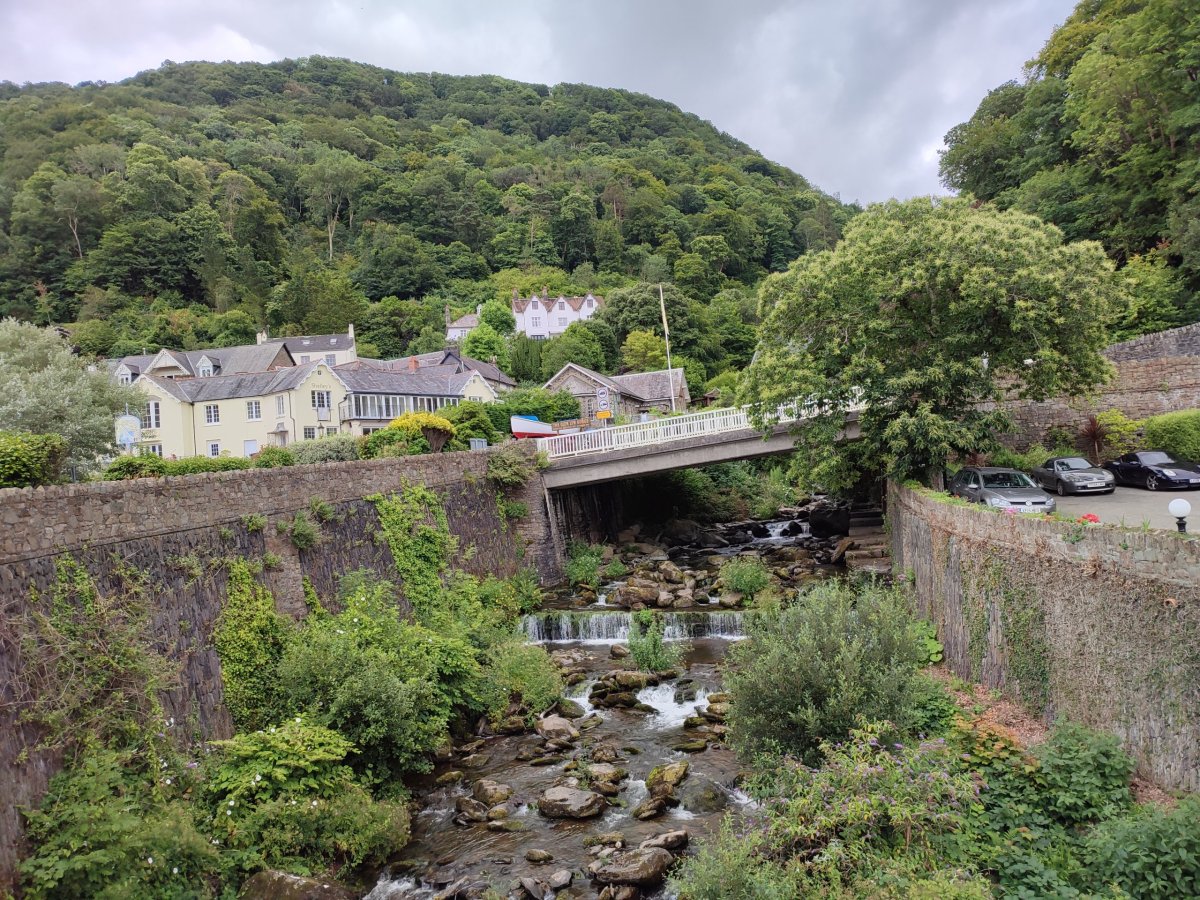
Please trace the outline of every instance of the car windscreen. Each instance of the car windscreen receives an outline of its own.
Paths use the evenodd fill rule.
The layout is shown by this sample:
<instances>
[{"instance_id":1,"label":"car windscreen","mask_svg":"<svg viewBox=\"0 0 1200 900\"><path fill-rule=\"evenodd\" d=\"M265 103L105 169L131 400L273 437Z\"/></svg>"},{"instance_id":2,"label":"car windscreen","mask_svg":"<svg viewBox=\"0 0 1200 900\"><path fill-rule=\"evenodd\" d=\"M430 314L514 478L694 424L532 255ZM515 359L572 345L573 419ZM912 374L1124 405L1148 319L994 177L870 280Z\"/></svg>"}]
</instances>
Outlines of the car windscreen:
<instances>
[{"instance_id":1,"label":"car windscreen","mask_svg":"<svg viewBox=\"0 0 1200 900\"><path fill-rule=\"evenodd\" d=\"M1031 479L1023 473L1014 472L983 473L984 487L994 489L1010 489L1031 488L1036 487Z\"/></svg>"},{"instance_id":2,"label":"car windscreen","mask_svg":"<svg viewBox=\"0 0 1200 900\"><path fill-rule=\"evenodd\" d=\"M1170 455L1164 452L1157 451L1145 452L1139 455L1139 461L1145 465L1156 465L1169 464L1174 462Z\"/></svg>"},{"instance_id":3,"label":"car windscreen","mask_svg":"<svg viewBox=\"0 0 1200 900\"><path fill-rule=\"evenodd\" d=\"M1060 461L1060 465L1065 465L1066 468L1074 470L1084 469L1088 469L1093 467L1091 463L1085 459L1081 458L1065 458Z\"/></svg>"}]
</instances>

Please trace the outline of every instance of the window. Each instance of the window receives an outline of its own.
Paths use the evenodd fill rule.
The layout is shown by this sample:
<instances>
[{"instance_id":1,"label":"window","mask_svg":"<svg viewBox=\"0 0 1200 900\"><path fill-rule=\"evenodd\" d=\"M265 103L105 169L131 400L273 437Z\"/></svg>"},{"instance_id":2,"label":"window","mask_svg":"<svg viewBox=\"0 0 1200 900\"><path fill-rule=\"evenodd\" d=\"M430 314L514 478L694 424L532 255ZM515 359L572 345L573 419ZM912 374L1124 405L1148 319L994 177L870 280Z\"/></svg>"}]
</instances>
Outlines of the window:
<instances>
[{"instance_id":1,"label":"window","mask_svg":"<svg viewBox=\"0 0 1200 900\"><path fill-rule=\"evenodd\" d=\"M326 436L332 436L338 434L339 429L336 427L326 427L325 432Z\"/></svg>"},{"instance_id":2,"label":"window","mask_svg":"<svg viewBox=\"0 0 1200 900\"><path fill-rule=\"evenodd\" d=\"M247 411L247 421L258 421L262 419L261 410L261 403L257 400L253 400L246 403Z\"/></svg>"},{"instance_id":3,"label":"window","mask_svg":"<svg viewBox=\"0 0 1200 900\"><path fill-rule=\"evenodd\" d=\"M312 426L305 426L303 429L303 438L306 440L312 440L316 438L317 428Z\"/></svg>"},{"instance_id":4,"label":"window","mask_svg":"<svg viewBox=\"0 0 1200 900\"><path fill-rule=\"evenodd\" d=\"M531 303L531 307L534 311L535 310L539 309L539 305L537 300L533 300Z\"/></svg>"},{"instance_id":5,"label":"window","mask_svg":"<svg viewBox=\"0 0 1200 900\"><path fill-rule=\"evenodd\" d=\"M198 377L204 378L213 376L213 369L211 365L206 362L201 364L198 370Z\"/></svg>"},{"instance_id":6,"label":"window","mask_svg":"<svg viewBox=\"0 0 1200 900\"><path fill-rule=\"evenodd\" d=\"M594 303L593 298L589 297L586 300L586 307L590 309L593 308Z\"/></svg>"},{"instance_id":7,"label":"window","mask_svg":"<svg viewBox=\"0 0 1200 900\"><path fill-rule=\"evenodd\" d=\"M163 456L162 443L155 443L144 446L144 453L147 455L154 455L161 458Z\"/></svg>"},{"instance_id":8,"label":"window","mask_svg":"<svg viewBox=\"0 0 1200 900\"><path fill-rule=\"evenodd\" d=\"M302 364L310 362L310 355L301 355L300 361Z\"/></svg>"},{"instance_id":9,"label":"window","mask_svg":"<svg viewBox=\"0 0 1200 900\"><path fill-rule=\"evenodd\" d=\"M206 424L216 424L220 423L219 404L207 404L205 407L205 416Z\"/></svg>"},{"instance_id":10,"label":"window","mask_svg":"<svg viewBox=\"0 0 1200 900\"><path fill-rule=\"evenodd\" d=\"M208 450L208 455L211 457L219 457L221 452L220 447L220 442L212 441L207 444Z\"/></svg>"},{"instance_id":11,"label":"window","mask_svg":"<svg viewBox=\"0 0 1200 900\"><path fill-rule=\"evenodd\" d=\"M141 418L141 425L143 429L157 429L161 427L160 405L160 401L156 400L150 400L147 404L146 411Z\"/></svg>"},{"instance_id":12,"label":"window","mask_svg":"<svg viewBox=\"0 0 1200 900\"><path fill-rule=\"evenodd\" d=\"M531 326L536 328L541 326L541 322L540 317L531 317Z\"/></svg>"},{"instance_id":13,"label":"window","mask_svg":"<svg viewBox=\"0 0 1200 900\"><path fill-rule=\"evenodd\" d=\"M123 385L130 385L132 382L132 378L130 373L126 372L119 373L119 382Z\"/></svg>"},{"instance_id":14,"label":"window","mask_svg":"<svg viewBox=\"0 0 1200 900\"><path fill-rule=\"evenodd\" d=\"M326 354L324 358L327 365L333 367L336 363L336 354Z\"/></svg>"},{"instance_id":15,"label":"window","mask_svg":"<svg viewBox=\"0 0 1200 900\"><path fill-rule=\"evenodd\" d=\"M559 317L558 320L558 324L561 326L565 326L567 323L567 318L565 317Z\"/></svg>"},{"instance_id":16,"label":"window","mask_svg":"<svg viewBox=\"0 0 1200 900\"><path fill-rule=\"evenodd\" d=\"M312 409L330 409L332 405L331 402L331 391L323 391L315 390L311 392L312 404Z\"/></svg>"},{"instance_id":17,"label":"window","mask_svg":"<svg viewBox=\"0 0 1200 900\"><path fill-rule=\"evenodd\" d=\"M285 414L285 396L281 394L276 396L276 413L279 417Z\"/></svg>"},{"instance_id":18,"label":"window","mask_svg":"<svg viewBox=\"0 0 1200 900\"><path fill-rule=\"evenodd\" d=\"M565 310L566 306L565 302L560 300L558 303L558 309L561 311Z\"/></svg>"}]
</instances>

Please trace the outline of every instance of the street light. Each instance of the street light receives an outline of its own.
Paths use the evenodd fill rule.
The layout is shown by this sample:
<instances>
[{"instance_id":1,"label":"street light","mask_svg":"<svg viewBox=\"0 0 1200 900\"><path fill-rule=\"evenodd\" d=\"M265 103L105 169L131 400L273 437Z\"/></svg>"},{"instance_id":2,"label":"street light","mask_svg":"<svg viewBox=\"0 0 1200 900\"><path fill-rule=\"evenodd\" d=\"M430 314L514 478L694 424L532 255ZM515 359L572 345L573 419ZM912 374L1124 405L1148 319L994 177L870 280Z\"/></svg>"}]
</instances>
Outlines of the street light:
<instances>
[{"instance_id":1,"label":"street light","mask_svg":"<svg viewBox=\"0 0 1200 900\"><path fill-rule=\"evenodd\" d=\"M1191 505L1186 499L1180 498L1176 498L1171 501L1168 506L1168 512L1177 519L1177 526L1180 533L1187 533L1187 524L1186 519L1191 511Z\"/></svg>"}]
</instances>

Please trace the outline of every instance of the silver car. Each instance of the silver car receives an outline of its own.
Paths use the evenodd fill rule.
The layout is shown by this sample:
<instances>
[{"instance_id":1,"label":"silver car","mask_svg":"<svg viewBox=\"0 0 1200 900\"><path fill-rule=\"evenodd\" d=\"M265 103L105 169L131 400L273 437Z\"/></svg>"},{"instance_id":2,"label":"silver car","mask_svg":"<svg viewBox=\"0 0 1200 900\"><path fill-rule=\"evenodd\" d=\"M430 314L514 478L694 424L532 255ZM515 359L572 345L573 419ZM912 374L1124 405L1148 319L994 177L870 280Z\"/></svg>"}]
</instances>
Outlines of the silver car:
<instances>
[{"instance_id":1,"label":"silver car","mask_svg":"<svg viewBox=\"0 0 1200 900\"><path fill-rule=\"evenodd\" d=\"M1082 457L1055 457L1047 460L1040 466L1033 469L1031 473L1033 480L1048 491L1056 490L1059 495L1090 493L1112 493L1115 488L1115 480L1113 474L1092 464Z\"/></svg>"},{"instance_id":2,"label":"silver car","mask_svg":"<svg viewBox=\"0 0 1200 900\"><path fill-rule=\"evenodd\" d=\"M1023 513L1053 513L1056 509L1056 500L1035 484L1028 475L1013 469L993 467L965 467L956 474L950 483L950 494L975 502L983 503L994 508L1011 510Z\"/></svg>"}]
</instances>

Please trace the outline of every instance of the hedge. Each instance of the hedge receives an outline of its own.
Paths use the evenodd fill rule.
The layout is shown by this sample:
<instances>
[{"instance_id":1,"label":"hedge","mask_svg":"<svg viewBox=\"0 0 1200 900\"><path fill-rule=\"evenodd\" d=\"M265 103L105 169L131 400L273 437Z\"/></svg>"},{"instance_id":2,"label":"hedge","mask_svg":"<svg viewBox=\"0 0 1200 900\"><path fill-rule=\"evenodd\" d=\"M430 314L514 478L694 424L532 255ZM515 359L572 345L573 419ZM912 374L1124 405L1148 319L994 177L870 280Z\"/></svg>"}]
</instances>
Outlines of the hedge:
<instances>
[{"instance_id":1,"label":"hedge","mask_svg":"<svg viewBox=\"0 0 1200 900\"><path fill-rule=\"evenodd\" d=\"M210 472L243 470L253 468L269 468L293 464L291 453L280 448L266 448L255 458L194 456L177 459L163 459L153 454L117 457L105 470L102 476L104 480L124 480L137 478L188 475Z\"/></svg>"},{"instance_id":2,"label":"hedge","mask_svg":"<svg viewBox=\"0 0 1200 900\"><path fill-rule=\"evenodd\" d=\"M55 434L35 434L24 432L0 432L0 488L11 487L28 487L54 483L62 480L67 451L65 439Z\"/></svg>"},{"instance_id":3,"label":"hedge","mask_svg":"<svg viewBox=\"0 0 1200 900\"><path fill-rule=\"evenodd\" d=\"M1180 461L1200 461L1200 410L1187 410L1150 417L1144 421L1143 429L1147 448L1165 450Z\"/></svg>"}]
</instances>

